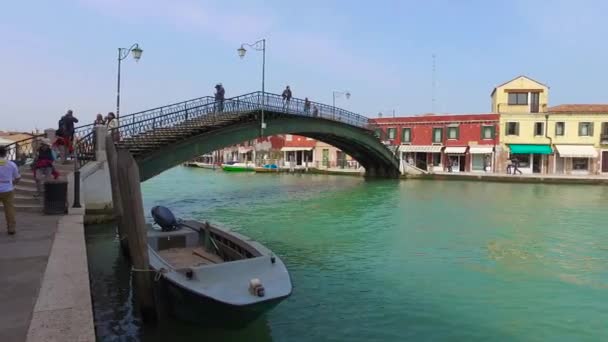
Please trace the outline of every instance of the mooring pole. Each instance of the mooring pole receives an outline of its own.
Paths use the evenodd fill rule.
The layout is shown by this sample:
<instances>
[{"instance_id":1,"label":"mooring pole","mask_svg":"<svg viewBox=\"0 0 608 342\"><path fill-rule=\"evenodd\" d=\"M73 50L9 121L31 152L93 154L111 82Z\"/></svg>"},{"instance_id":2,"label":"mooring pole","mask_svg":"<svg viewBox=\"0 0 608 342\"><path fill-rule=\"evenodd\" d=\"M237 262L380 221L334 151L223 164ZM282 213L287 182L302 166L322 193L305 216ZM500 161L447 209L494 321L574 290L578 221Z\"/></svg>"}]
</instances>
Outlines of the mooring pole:
<instances>
[{"instance_id":1,"label":"mooring pole","mask_svg":"<svg viewBox=\"0 0 608 342\"><path fill-rule=\"evenodd\" d=\"M119 190L120 188L118 178L118 166L117 153L111 133L107 133L105 140L106 154L109 170L112 194L113 209L115 221L116 221L121 250L124 254L128 255L128 242L126 230L123 220L122 201Z\"/></svg>"},{"instance_id":2,"label":"mooring pole","mask_svg":"<svg viewBox=\"0 0 608 342\"><path fill-rule=\"evenodd\" d=\"M153 282L154 274L150 271L149 264L147 241L147 232L140 184L139 167L129 151L124 149L117 149L117 175L122 206L122 217L128 241L129 252L133 268L133 277L139 306L145 321L156 321L157 315L154 296Z\"/></svg>"}]
</instances>

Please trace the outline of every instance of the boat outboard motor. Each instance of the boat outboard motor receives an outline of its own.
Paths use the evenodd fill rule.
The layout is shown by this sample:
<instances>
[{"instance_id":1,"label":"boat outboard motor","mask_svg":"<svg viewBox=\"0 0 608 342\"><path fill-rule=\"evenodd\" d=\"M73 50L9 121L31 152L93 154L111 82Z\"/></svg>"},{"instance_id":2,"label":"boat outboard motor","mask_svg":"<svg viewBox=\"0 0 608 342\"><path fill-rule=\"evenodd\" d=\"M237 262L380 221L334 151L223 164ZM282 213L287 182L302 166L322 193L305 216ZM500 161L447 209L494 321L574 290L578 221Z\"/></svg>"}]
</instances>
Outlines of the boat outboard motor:
<instances>
[{"instance_id":1,"label":"boat outboard motor","mask_svg":"<svg viewBox=\"0 0 608 342\"><path fill-rule=\"evenodd\" d=\"M153 218L155 223L159 225L163 231L172 231L180 229L179 223L172 212L168 208L161 206L156 206L151 209L151 214Z\"/></svg>"}]
</instances>

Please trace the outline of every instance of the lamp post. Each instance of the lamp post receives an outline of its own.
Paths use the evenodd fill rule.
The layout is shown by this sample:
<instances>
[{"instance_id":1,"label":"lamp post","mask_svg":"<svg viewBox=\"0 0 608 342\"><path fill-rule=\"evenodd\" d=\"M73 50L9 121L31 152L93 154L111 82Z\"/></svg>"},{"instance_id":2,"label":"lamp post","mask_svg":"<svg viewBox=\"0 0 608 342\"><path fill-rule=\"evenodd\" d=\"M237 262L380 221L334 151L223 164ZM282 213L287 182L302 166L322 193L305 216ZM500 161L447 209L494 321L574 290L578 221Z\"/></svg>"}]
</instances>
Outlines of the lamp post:
<instances>
[{"instance_id":1,"label":"lamp post","mask_svg":"<svg viewBox=\"0 0 608 342\"><path fill-rule=\"evenodd\" d=\"M129 48L118 48L118 64L117 85L117 89L116 112L116 119L119 123L120 111L120 91L121 77L120 79L121 73L121 61L127 58L130 52L137 63L142 56L143 51L136 42Z\"/></svg>"},{"instance_id":2,"label":"lamp post","mask_svg":"<svg viewBox=\"0 0 608 342\"><path fill-rule=\"evenodd\" d=\"M241 44L241 47L237 51L240 58L243 59L247 51L244 46L247 46L257 51L262 51L262 104L261 108L260 129L260 136L263 136L264 129L266 128L266 124L264 121L265 94L265 61L266 43L266 39L261 39L251 44L245 43Z\"/></svg>"},{"instance_id":3,"label":"lamp post","mask_svg":"<svg viewBox=\"0 0 608 342\"><path fill-rule=\"evenodd\" d=\"M335 118L335 114L336 104L335 106L336 97L342 96L343 95L347 100L350 98L351 94L349 91L332 91L333 103L333 108L334 120Z\"/></svg>"}]
</instances>

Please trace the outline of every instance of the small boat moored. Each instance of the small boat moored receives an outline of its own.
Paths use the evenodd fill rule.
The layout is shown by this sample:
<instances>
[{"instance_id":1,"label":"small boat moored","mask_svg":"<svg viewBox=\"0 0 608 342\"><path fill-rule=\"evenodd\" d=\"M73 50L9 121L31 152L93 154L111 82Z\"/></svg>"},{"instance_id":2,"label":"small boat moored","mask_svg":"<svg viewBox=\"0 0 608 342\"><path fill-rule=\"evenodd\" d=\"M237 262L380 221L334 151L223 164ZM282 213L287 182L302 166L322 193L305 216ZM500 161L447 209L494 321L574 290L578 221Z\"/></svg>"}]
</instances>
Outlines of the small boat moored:
<instances>
[{"instance_id":1,"label":"small boat moored","mask_svg":"<svg viewBox=\"0 0 608 342\"><path fill-rule=\"evenodd\" d=\"M184 320L240 327L244 326L275 306L292 293L291 279L287 269L282 260L262 245L243 235L205 223L177 220L167 208L157 206L152 209L152 216L162 230L150 228L147 237L150 268L163 275L163 284L167 297L169 311L179 318Z\"/></svg>"},{"instance_id":2,"label":"small boat moored","mask_svg":"<svg viewBox=\"0 0 608 342\"><path fill-rule=\"evenodd\" d=\"M222 168L224 171L233 172L250 172L254 171L254 166L253 164L245 163L224 163L226 164L222 164Z\"/></svg>"}]
</instances>

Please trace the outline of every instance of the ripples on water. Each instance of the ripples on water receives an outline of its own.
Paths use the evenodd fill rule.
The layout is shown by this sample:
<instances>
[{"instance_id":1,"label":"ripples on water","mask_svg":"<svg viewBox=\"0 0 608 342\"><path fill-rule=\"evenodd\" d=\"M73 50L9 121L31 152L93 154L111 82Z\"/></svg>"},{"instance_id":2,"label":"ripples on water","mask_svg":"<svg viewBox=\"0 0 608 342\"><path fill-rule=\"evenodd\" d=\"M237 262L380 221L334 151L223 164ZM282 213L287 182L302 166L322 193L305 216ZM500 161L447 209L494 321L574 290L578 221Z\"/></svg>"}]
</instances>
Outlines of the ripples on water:
<instances>
[{"instance_id":1,"label":"ripples on water","mask_svg":"<svg viewBox=\"0 0 608 342\"><path fill-rule=\"evenodd\" d=\"M127 264L118 256L116 243L108 227L88 227L87 240L90 258L97 333L101 340L186 341L194 340L235 341L327 341L460 340L608 340L608 238L606 206L608 199L608 187L420 181L371 181L345 176L235 174L177 167L143 184L146 210L159 203L172 208L178 216L221 223L260 241L282 257L290 270L294 285L293 295L258 322L241 331L204 330L181 322L169 322L157 328L143 327L132 307Z\"/></svg>"}]
</instances>

